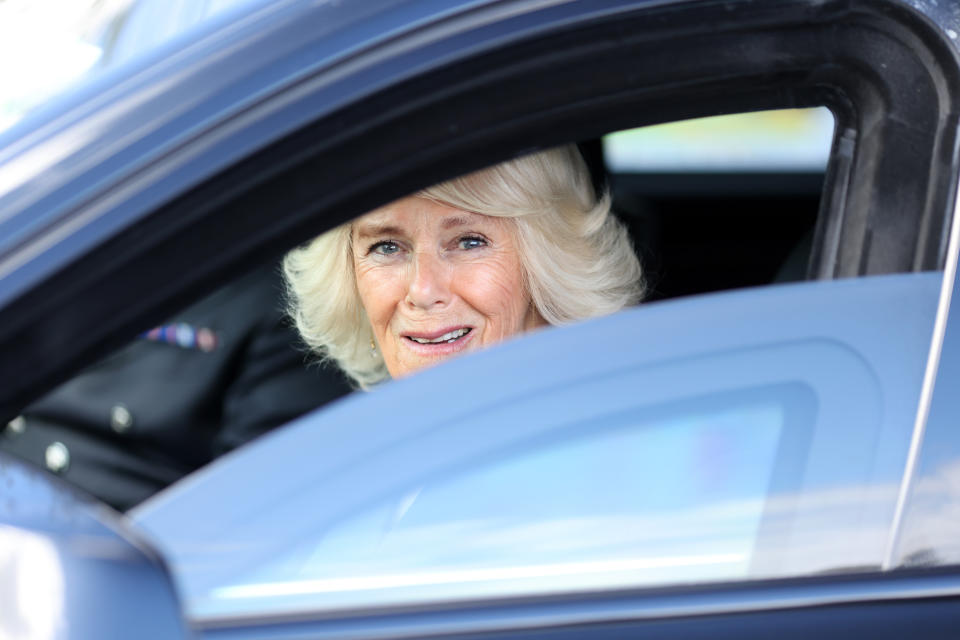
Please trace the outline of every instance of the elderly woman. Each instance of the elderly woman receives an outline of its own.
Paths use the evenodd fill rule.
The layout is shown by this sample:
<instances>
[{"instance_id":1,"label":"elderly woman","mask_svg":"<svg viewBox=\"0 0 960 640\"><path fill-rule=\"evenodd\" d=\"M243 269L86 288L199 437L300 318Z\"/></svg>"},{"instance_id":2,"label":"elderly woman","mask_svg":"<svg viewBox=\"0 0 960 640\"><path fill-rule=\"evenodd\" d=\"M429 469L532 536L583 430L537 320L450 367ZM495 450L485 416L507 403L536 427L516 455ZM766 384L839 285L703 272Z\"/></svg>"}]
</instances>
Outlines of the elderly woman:
<instances>
[{"instance_id":1,"label":"elderly woman","mask_svg":"<svg viewBox=\"0 0 960 640\"><path fill-rule=\"evenodd\" d=\"M329 232L288 254L284 262L293 318L306 343L318 353L333 359L363 389L389 377L400 377L453 356L479 349L541 326L566 324L582 319L611 313L640 300L643 288L640 266L625 229L610 213L609 195L596 199L586 167L575 146L558 148L512 160L429 188L386 205Z\"/></svg>"}]
</instances>

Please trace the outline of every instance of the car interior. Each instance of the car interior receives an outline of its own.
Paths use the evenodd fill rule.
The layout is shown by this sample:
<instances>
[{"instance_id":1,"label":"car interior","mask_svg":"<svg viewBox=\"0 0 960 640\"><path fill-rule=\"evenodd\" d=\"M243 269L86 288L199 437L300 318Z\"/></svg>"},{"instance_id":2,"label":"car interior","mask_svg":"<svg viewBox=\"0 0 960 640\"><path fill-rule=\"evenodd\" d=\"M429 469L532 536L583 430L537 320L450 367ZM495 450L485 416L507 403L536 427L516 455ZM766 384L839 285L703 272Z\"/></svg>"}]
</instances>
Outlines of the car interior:
<instances>
[{"instance_id":1,"label":"car interior","mask_svg":"<svg viewBox=\"0 0 960 640\"><path fill-rule=\"evenodd\" d=\"M626 226L643 266L647 292L645 302L805 279L832 133L832 120L813 110L795 110L755 114L751 113L662 125L616 133L578 143L598 192L610 191L614 212ZM773 170L764 167L772 150L763 136L773 136L779 144L789 147L791 134L802 155L815 146L813 163L791 155L791 150L776 150L783 159ZM146 339L177 343L175 315L157 329L145 328L130 346ZM319 402L329 402L348 390L330 364L324 366L324 380L330 389ZM649 159L641 166L617 158L616 148L643 152ZM730 135L740 130L755 130L752 137L731 146ZM677 155L670 145L688 145L694 144L678 162L669 156ZM797 135L796 127L803 134L819 118L819 128L812 140ZM34 405L32 412L66 411ZM695 132L670 129L693 124ZM770 121L787 130L786 136L770 125ZM198 334L185 337L189 343L204 337ZM644 137L655 140L650 151ZM233 365L239 373L243 363L236 361ZM618 136L627 139L626 147L618 141ZM148 441L135 446L149 449ZM266 267L277 270L275 260ZM303 355L304 360L313 361L317 358ZM129 391L115 391L119 398Z\"/></svg>"},{"instance_id":2,"label":"car interior","mask_svg":"<svg viewBox=\"0 0 960 640\"><path fill-rule=\"evenodd\" d=\"M830 131L821 131L816 143L822 153L822 166L813 168L798 161L776 170L762 170L765 150L744 142L741 149L715 151L708 168L695 155L684 160L692 169L675 168L609 166L603 144L610 145L612 136L581 143L580 148L599 185L607 185L613 196L614 209L629 230L645 270L648 287L646 301L806 279L814 227L816 222L830 142ZM738 117L745 127L757 121L753 113L717 119L705 118L700 121L707 132L712 125L719 132L736 124ZM724 152L731 156L736 152L754 155L753 166L745 169L724 161ZM704 147L710 145L710 136L699 130ZM810 117L813 110L795 112Z\"/></svg>"}]
</instances>

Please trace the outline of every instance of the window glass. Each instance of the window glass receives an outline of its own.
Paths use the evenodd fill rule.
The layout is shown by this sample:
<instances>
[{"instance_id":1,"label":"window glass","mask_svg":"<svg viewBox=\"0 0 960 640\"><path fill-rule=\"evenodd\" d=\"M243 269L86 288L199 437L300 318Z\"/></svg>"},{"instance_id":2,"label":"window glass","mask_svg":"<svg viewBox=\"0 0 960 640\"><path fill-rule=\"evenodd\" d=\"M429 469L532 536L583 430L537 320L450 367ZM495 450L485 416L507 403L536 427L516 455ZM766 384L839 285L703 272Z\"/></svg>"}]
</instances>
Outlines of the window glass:
<instances>
[{"instance_id":1,"label":"window glass","mask_svg":"<svg viewBox=\"0 0 960 640\"><path fill-rule=\"evenodd\" d=\"M423 603L476 598L879 569L909 445L941 278L933 272L766 288L646 306L569 327L543 331L389 384L304 418L224 461L133 514L173 564L190 614L198 618Z\"/></svg>"},{"instance_id":2,"label":"window glass","mask_svg":"<svg viewBox=\"0 0 960 640\"><path fill-rule=\"evenodd\" d=\"M660 409L656 418L624 414L598 417L589 424L593 434L507 456L439 481L427 482L361 512L244 579L241 585L218 588L211 593L214 608L234 604L242 611L249 600L280 601L291 607L323 595L324 605L372 605L399 600L432 600L512 592L538 592L608 586L744 577L748 571L787 411L812 415L814 398L803 387L752 390L735 399L698 398Z\"/></svg>"},{"instance_id":3,"label":"window glass","mask_svg":"<svg viewBox=\"0 0 960 640\"><path fill-rule=\"evenodd\" d=\"M933 387L922 442L909 484L896 542L891 549L890 564L897 567L952 565L960 564L960 521L957 516L960 505L960 433L957 429L957 416L960 412L960 400L953 389L960 375L960 281L954 280L947 325L943 336L936 381Z\"/></svg>"}]
</instances>

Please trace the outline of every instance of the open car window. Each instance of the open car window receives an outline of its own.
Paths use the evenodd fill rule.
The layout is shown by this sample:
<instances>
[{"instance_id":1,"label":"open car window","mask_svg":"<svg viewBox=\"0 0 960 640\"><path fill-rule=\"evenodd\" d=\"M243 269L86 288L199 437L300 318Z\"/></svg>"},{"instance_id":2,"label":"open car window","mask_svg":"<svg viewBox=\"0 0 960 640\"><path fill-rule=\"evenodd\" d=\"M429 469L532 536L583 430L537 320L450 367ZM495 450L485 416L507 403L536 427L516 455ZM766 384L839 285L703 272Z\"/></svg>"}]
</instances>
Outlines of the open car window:
<instances>
[{"instance_id":1,"label":"open car window","mask_svg":"<svg viewBox=\"0 0 960 640\"><path fill-rule=\"evenodd\" d=\"M273 261L244 274L212 294L141 331L133 341L21 409L0 440L2 450L40 466L123 512L218 456L350 391L346 376L303 342L286 312L288 302L279 262ZM647 301L703 292L805 279L832 130L832 119L821 108L741 114L672 123L615 133L579 146L598 193L610 192L614 214L626 226L635 252L639 254ZM769 138L777 140L780 158L794 157L794 163L761 173L743 170L747 157L760 167L770 152ZM663 157L663 166L638 167L617 157L640 152ZM686 143L689 165L683 173L674 167L676 148ZM811 170L809 147L819 148L819 163ZM652 187L667 174L673 184ZM703 162L713 162L712 173L703 172Z\"/></svg>"}]
</instances>

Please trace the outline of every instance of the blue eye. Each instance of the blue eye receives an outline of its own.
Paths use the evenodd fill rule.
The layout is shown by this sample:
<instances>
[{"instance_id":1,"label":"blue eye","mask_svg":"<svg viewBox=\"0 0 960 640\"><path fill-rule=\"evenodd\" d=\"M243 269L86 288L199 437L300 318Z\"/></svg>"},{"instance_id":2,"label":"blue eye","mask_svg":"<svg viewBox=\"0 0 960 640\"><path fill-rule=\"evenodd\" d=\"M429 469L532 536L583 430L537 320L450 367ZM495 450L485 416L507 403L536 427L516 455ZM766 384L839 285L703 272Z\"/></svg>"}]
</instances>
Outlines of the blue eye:
<instances>
[{"instance_id":1,"label":"blue eye","mask_svg":"<svg viewBox=\"0 0 960 640\"><path fill-rule=\"evenodd\" d=\"M372 245L369 250L370 253L374 253L382 255L392 255L400 251L398 244L392 241L380 241Z\"/></svg>"},{"instance_id":2,"label":"blue eye","mask_svg":"<svg viewBox=\"0 0 960 640\"><path fill-rule=\"evenodd\" d=\"M468 237L461 238L458 243L459 248L466 250L479 248L486 245L486 241L482 238L470 236Z\"/></svg>"}]
</instances>

